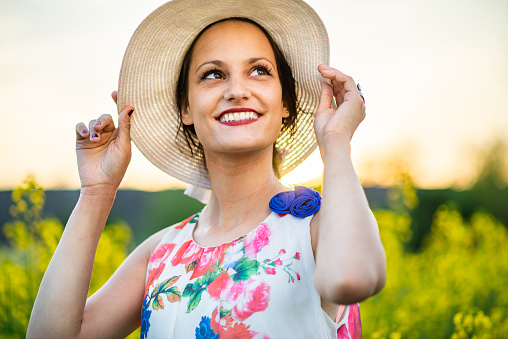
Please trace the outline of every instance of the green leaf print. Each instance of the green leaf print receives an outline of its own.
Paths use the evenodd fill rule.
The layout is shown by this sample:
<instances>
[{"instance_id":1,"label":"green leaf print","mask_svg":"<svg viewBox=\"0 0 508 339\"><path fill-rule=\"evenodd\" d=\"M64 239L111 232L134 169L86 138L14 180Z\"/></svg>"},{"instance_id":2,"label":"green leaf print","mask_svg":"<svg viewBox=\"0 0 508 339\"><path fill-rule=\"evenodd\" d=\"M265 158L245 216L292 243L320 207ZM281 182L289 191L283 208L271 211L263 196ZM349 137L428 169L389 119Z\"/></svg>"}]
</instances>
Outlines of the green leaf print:
<instances>
[{"instance_id":1,"label":"green leaf print","mask_svg":"<svg viewBox=\"0 0 508 339\"><path fill-rule=\"evenodd\" d=\"M248 280L251 276L256 275L257 275L259 264L260 263L256 260L252 260L246 257L243 257L238 263L234 269L236 272L231 277L235 282L243 280Z\"/></svg>"},{"instance_id":2,"label":"green leaf print","mask_svg":"<svg viewBox=\"0 0 508 339\"><path fill-rule=\"evenodd\" d=\"M220 311L220 318L223 318L227 316L231 311L232 310L224 309L225 308L220 308L219 313Z\"/></svg>"},{"instance_id":3,"label":"green leaf print","mask_svg":"<svg viewBox=\"0 0 508 339\"><path fill-rule=\"evenodd\" d=\"M174 276L172 277L167 279L160 284L159 290L162 291L168 287L172 285L177 282L177 280L181 277L179 276Z\"/></svg>"},{"instance_id":4,"label":"green leaf print","mask_svg":"<svg viewBox=\"0 0 508 339\"><path fill-rule=\"evenodd\" d=\"M151 299L155 298L157 294L158 296L160 289L160 284L157 284L154 288L152 292L150 298L151 296Z\"/></svg>"},{"instance_id":5,"label":"green leaf print","mask_svg":"<svg viewBox=\"0 0 508 339\"><path fill-rule=\"evenodd\" d=\"M185 313L189 313L197 307L201 299L201 295L204 290L205 289L201 289L197 291L195 291L190 295L190 299L188 304L187 307L187 312Z\"/></svg>"},{"instance_id":6,"label":"green leaf print","mask_svg":"<svg viewBox=\"0 0 508 339\"><path fill-rule=\"evenodd\" d=\"M175 302L180 300L181 295L176 286L170 287L172 285L181 277L179 276L174 276L167 279L161 283L156 285L153 290L149 299L153 299L152 306L153 310L164 309L164 305L161 294L165 294L169 302Z\"/></svg>"},{"instance_id":7,"label":"green leaf print","mask_svg":"<svg viewBox=\"0 0 508 339\"><path fill-rule=\"evenodd\" d=\"M211 271L207 271L203 277L202 278L202 285L206 287L216 278L219 276L218 272Z\"/></svg>"},{"instance_id":8,"label":"green leaf print","mask_svg":"<svg viewBox=\"0 0 508 339\"><path fill-rule=\"evenodd\" d=\"M163 293L166 288L174 284L180 277L181 276L174 276L172 277L167 279L161 283L156 285L153 290L150 297L153 298L155 298L159 293Z\"/></svg>"},{"instance_id":9,"label":"green leaf print","mask_svg":"<svg viewBox=\"0 0 508 339\"><path fill-rule=\"evenodd\" d=\"M190 297L194 291L194 284L190 284L189 282L188 286L187 284L182 295L184 297Z\"/></svg>"},{"instance_id":10,"label":"green leaf print","mask_svg":"<svg viewBox=\"0 0 508 339\"><path fill-rule=\"evenodd\" d=\"M188 297L190 298L189 302L187 306L187 313L189 313L196 308L199 303L201 299L201 294L206 290L208 286L220 273L212 271L207 271L203 277L198 278L192 283L187 284L183 292L182 297Z\"/></svg>"},{"instance_id":11,"label":"green leaf print","mask_svg":"<svg viewBox=\"0 0 508 339\"><path fill-rule=\"evenodd\" d=\"M185 265L186 274L187 273L191 271L195 270L196 265L197 267L198 260L195 260Z\"/></svg>"},{"instance_id":12,"label":"green leaf print","mask_svg":"<svg viewBox=\"0 0 508 339\"><path fill-rule=\"evenodd\" d=\"M173 303L175 302L179 302L181 298L181 294L178 290L178 286L174 286L163 292L166 296L169 302Z\"/></svg>"},{"instance_id":13,"label":"green leaf print","mask_svg":"<svg viewBox=\"0 0 508 339\"><path fill-rule=\"evenodd\" d=\"M156 298L154 298L152 305L153 310L158 311L156 310L163 309L164 309L164 305L163 303L162 296L158 294Z\"/></svg>"},{"instance_id":14,"label":"green leaf print","mask_svg":"<svg viewBox=\"0 0 508 339\"><path fill-rule=\"evenodd\" d=\"M190 313L192 310L196 308L200 301L202 292L206 289L207 285L203 285L202 280L203 279L199 278L192 284L190 284L190 283L186 286L182 295L184 297L190 297L190 300L187 306L187 313Z\"/></svg>"}]
</instances>

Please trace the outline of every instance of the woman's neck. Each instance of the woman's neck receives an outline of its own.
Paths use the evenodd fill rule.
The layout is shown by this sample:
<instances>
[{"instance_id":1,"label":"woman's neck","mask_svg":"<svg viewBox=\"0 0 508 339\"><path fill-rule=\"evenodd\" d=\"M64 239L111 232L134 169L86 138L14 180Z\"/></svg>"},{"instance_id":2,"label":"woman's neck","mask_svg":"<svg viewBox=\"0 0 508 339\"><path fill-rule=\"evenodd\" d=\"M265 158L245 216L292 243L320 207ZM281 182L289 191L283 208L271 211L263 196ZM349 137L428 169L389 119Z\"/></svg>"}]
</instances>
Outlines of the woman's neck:
<instances>
[{"instance_id":1,"label":"woman's neck","mask_svg":"<svg viewBox=\"0 0 508 339\"><path fill-rule=\"evenodd\" d=\"M241 154L230 154L222 156L207 156L207 164L212 186L212 192L210 201L200 218L200 222L205 223L209 227L213 227L222 232L226 233L238 227L249 228L250 224L254 227L270 213L268 203L272 196L286 189L273 173L272 164L271 149L245 155Z\"/></svg>"}]
</instances>

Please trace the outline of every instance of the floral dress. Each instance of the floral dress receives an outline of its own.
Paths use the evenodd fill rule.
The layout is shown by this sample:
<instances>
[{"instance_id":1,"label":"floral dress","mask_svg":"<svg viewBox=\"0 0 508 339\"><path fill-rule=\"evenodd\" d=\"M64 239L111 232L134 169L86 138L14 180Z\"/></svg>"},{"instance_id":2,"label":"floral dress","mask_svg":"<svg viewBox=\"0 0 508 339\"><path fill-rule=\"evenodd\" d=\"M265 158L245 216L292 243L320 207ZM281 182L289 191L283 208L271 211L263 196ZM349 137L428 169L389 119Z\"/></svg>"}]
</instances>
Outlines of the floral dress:
<instances>
[{"instance_id":1,"label":"floral dress","mask_svg":"<svg viewBox=\"0 0 508 339\"><path fill-rule=\"evenodd\" d=\"M216 339L235 338L361 338L361 330L358 304L347 306L342 321L336 324L321 308L320 297L313 285L314 260L310 236L310 223L312 216L300 217L272 212L268 217L249 233L231 242L212 247L202 247L193 240L193 231L199 218L199 213L170 228L149 259L142 315L141 338L212 338Z\"/></svg>"}]
</instances>

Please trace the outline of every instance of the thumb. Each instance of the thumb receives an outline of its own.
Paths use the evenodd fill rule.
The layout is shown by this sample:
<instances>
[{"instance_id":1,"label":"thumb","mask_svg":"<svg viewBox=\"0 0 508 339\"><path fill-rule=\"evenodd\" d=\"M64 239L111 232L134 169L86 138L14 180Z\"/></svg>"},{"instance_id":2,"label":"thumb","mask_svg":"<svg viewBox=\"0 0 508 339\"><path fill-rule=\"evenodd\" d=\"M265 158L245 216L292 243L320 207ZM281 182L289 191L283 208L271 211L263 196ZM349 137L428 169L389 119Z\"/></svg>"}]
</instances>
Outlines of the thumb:
<instances>
[{"instance_id":1,"label":"thumb","mask_svg":"<svg viewBox=\"0 0 508 339\"><path fill-rule=\"evenodd\" d=\"M330 85L322 81L321 86L321 91L320 102L317 111L322 111L331 108L331 107L333 100L333 93L332 89Z\"/></svg>"},{"instance_id":2,"label":"thumb","mask_svg":"<svg viewBox=\"0 0 508 339\"><path fill-rule=\"evenodd\" d=\"M130 143L131 137L130 139L130 134L131 116L134 112L134 108L131 106L126 106L120 111L118 121L118 134L117 138L119 139L120 144L125 144Z\"/></svg>"}]
</instances>

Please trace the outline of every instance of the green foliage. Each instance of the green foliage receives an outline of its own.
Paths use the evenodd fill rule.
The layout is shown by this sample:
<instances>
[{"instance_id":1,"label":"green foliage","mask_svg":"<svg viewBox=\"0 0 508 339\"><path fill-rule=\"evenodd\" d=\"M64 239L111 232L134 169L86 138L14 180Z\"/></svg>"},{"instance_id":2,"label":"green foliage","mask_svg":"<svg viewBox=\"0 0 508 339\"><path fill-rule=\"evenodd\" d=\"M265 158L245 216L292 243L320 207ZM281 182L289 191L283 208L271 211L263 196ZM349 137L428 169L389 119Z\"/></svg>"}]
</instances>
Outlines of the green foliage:
<instances>
[{"instance_id":1,"label":"green foliage","mask_svg":"<svg viewBox=\"0 0 508 339\"><path fill-rule=\"evenodd\" d=\"M479 212L473 215L470 221L465 221L459 212L446 206L441 206L435 214L431 233L426 239L420 252L414 253L404 252L404 243L410 239L410 217L406 214L400 214L390 211L375 211L387 257L387 282L383 291L362 304L362 321L365 338L500 338L508 335L508 292L506 288L506 278L508 274L508 232L505 226L488 214Z\"/></svg>"},{"instance_id":2,"label":"green foliage","mask_svg":"<svg viewBox=\"0 0 508 339\"><path fill-rule=\"evenodd\" d=\"M405 177L398 188L393 188L390 194L392 210L379 210L375 211L387 257L387 283L382 292L363 303L361 307L364 338L451 338L455 339L474 338L503 338L508 332L508 292L506 288L508 273L508 229L488 213L478 212L466 218L456 209L443 204L435 212L430 233L422 240L418 251L407 251L413 236L411 214L418 201L409 177ZM45 197L44 190L30 177L23 186L12 192L13 205L9 208L14 220L2 228L9 245L0 247L0 268L2 275L0 282L0 337L24 337L32 306L42 277L63 232L63 225L57 219L42 219L42 215ZM96 291L110 276L125 258L132 238L129 228L124 222L106 226L100 241L94 266L90 294ZM176 290L171 279L162 283L153 297L157 304L162 306L164 301L172 302L180 297L191 297L190 307L195 307L211 278L211 272L195 285L187 286L183 292ZM245 262L245 270L251 270L249 262ZM139 330L128 337L139 337Z\"/></svg>"},{"instance_id":3,"label":"green foliage","mask_svg":"<svg viewBox=\"0 0 508 339\"><path fill-rule=\"evenodd\" d=\"M508 185L508 146L505 140L501 139L497 139L492 142L486 149L479 152L479 156L480 158L478 162L480 164L476 180L473 186L475 189L484 190L502 189Z\"/></svg>"},{"instance_id":4,"label":"green foliage","mask_svg":"<svg viewBox=\"0 0 508 339\"><path fill-rule=\"evenodd\" d=\"M416 189L414 185L411 177L409 173L404 171L401 171L398 178L398 182L394 186L389 189L387 194L388 202L390 209L396 212L405 212L409 210L412 210L418 206L419 202Z\"/></svg>"},{"instance_id":5,"label":"green foliage","mask_svg":"<svg viewBox=\"0 0 508 339\"><path fill-rule=\"evenodd\" d=\"M45 196L42 188L33 177L29 177L22 186L12 192L12 205L9 210L14 220L4 225L3 230L9 245L0 247L0 269L2 276L0 283L0 338L21 338L25 336L31 311L41 280L62 235L64 227L58 219L42 219ZM89 296L101 287L126 257L128 246L132 239L130 229L126 224L120 223L106 226L100 241L94 266Z\"/></svg>"},{"instance_id":6,"label":"green foliage","mask_svg":"<svg viewBox=\"0 0 508 339\"><path fill-rule=\"evenodd\" d=\"M455 315L453 319L454 324L456 329L451 338L454 339L468 339L472 338L479 339L486 339L490 337L489 333L492 326L491 320L485 315L483 311L473 312L469 311L465 314L460 312Z\"/></svg>"}]
</instances>

